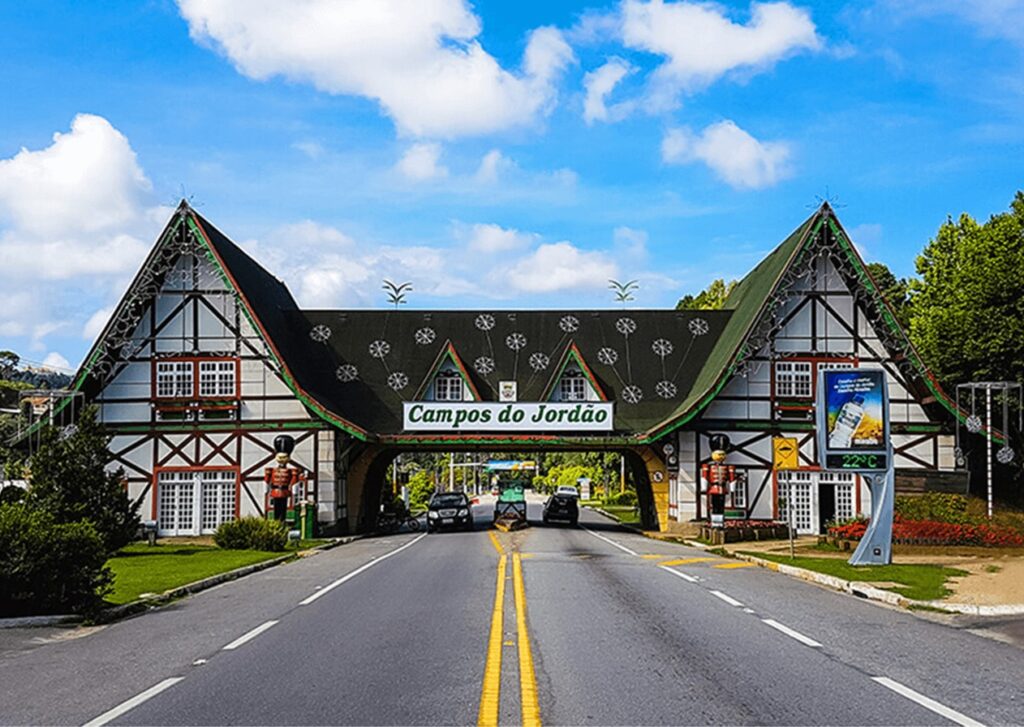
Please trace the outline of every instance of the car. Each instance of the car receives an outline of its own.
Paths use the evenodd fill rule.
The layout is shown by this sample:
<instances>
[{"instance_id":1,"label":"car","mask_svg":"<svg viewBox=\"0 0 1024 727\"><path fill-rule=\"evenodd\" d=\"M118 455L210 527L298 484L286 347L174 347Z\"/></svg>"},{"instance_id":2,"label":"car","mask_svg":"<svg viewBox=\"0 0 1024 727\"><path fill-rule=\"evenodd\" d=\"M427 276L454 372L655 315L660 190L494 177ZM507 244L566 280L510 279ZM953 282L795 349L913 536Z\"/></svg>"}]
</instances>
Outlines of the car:
<instances>
[{"instance_id":1,"label":"car","mask_svg":"<svg viewBox=\"0 0 1024 727\"><path fill-rule=\"evenodd\" d=\"M555 494L565 495L574 497L579 498L579 493L578 489L574 486L558 486L556 489Z\"/></svg>"},{"instance_id":2,"label":"car","mask_svg":"<svg viewBox=\"0 0 1024 727\"><path fill-rule=\"evenodd\" d=\"M428 533L443 529L458 529L473 530L472 507L466 493L438 493L432 496L428 504L427 523Z\"/></svg>"},{"instance_id":3,"label":"car","mask_svg":"<svg viewBox=\"0 0 1024 727\"><path fill-rule=\"evenodd\" d=\"M579 514L578 497L567 493L561 493L557 492L545 502L542 518L544 523L547 524L554 520L565 521L574 526L578 523Z\"/></svg>"}]
</instances>

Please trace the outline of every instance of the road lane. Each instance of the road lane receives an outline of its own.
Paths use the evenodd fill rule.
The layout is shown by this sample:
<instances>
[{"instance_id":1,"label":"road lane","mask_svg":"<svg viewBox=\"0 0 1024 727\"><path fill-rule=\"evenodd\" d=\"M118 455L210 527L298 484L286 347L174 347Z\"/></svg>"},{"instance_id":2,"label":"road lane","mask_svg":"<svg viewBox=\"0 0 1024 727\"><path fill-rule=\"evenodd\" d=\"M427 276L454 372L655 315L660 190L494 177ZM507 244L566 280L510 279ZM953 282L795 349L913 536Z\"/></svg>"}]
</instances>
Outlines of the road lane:
<instances>
[{"instance_id":1,"label":"road lane","mask_svg":"<svg viewBox=\"0 0 1024 727\"><path fill-rule=\"evenodd\" d=\"M472 724L477 720L494 594L496 554L484 531L433 534L305 606L282 617L280 623L236 651L217 655L185 680L120 718L113 724L186 725L217 724L332 724L399 725Z\"/></svg>"}]
</instances>

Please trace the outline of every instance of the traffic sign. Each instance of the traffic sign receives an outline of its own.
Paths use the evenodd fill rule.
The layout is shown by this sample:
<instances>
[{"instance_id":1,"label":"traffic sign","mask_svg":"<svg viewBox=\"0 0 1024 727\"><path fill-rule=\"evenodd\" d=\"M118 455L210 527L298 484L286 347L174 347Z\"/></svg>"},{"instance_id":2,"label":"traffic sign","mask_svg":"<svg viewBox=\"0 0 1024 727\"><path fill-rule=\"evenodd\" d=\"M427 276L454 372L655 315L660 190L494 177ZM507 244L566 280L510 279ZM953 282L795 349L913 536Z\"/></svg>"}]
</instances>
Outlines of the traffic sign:
<instances>
[{"instance_id":1,"label":"traffic sign","mask_svg":"<svg viewBox=\"0 0 1024 727\"><path fill-rule=\"evenodd\" d=\"M777 437L773 437L773 461L775 470L792 470L799 469L799 446L797 438Z\"/></svg>"}]
</instances>

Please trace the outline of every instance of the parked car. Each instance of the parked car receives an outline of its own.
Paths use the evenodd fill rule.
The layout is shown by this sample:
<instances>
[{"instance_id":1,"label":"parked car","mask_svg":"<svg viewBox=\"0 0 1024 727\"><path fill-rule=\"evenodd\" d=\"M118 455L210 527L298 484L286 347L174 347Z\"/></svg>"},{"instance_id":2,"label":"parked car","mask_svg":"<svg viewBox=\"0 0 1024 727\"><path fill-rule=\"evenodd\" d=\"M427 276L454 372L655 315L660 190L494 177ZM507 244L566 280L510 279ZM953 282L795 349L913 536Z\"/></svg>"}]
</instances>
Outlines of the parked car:
<instances>
[{"instance_id":1,"label":"parked car","mask_svg":"<svg viewBox=\"0 0 1024 727\"><path fill-rule=\"evenodd\" d=\"M466 493L438 493L432 496L428 504L427 522L428 532L433 532L444 528L472 530L473 526L472 507Z\"/></svg>"},{"instance_id":2,"label":"parked car","mask_svg":"<svg viewBox=\"0 0 1024 727\"><path fill-rule=\"evenodd\" d=\"M579 497L579 493L578 489L574 486L558 486L556 489L555 494L558 494L570 496L578 498Z\"/></svg>"},{"instance_id":3,"label":"parked car","mask_svg":"<svg viewBox=\"0 0 1024 727\"><path fill-rule=\"evenodd\" d=\"M574 526L578 523L579 514L578 501L578 496L571 494L557 492L545 502L542 518L545 525L555 520L568 522Z\"/></svg>"}]
</instances>

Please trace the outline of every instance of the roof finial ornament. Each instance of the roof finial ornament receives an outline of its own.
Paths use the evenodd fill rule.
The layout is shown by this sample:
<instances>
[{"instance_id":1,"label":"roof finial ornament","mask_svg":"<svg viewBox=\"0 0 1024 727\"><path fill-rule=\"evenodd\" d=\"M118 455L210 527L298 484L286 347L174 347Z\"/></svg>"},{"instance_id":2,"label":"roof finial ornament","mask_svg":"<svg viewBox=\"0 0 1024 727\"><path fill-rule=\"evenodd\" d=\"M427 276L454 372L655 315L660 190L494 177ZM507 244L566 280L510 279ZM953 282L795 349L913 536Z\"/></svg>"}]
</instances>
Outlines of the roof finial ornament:
<instances>
[{"instance_id":1,"label":"roof finial ornament","mask_svg":"<svg viewBox=\"0 0 1024 727\"><path fill-rule=\"evenodd\" d=\"M807 205L808 208L817 209L825 208L834 210L845 207L847 205L839 203L839 196L830 194L829 188L826 184L824 196L816 194L814 203Z\"/></svg>"},{"instance_id":2,"label":"roof finial ornament","mask_svg":"<svg viewBox=\"0 0 1024 727\"><path fill-rule=\"evenodd\" d=\"M624 306L627 302L635 300L632 293L638 290L639 286L637 280L632 280L622 283L613 279L609 279L609 289L613 289L615 296L615 302L621 302Z\"/></svg>"},{"instance_id":3,"label":"roof finial ornament","mask_svg":"<svg viewBox=\"0 0 1024 727\"><path fill-rule=\"evenodd\" d=\"M396 311L401 304L406 304L406 294L413 289L410 281L405 283L397 284L390 280L384 279L382 288L388 292L388 302L395 304Z\"/></svg>"},{"instance_id":4,"label":"roof finial ornament","mask_svg":"<svg viewBox=\"0 0 1024 727\"><path fill-rule=\"evenodd\" d=\"M177 207L177 212L182 215L186 214L202 204L195 204L195 195L188 194L185 186L182 182L180 185L180 200Z\"/></svg>"}]
</instances>

